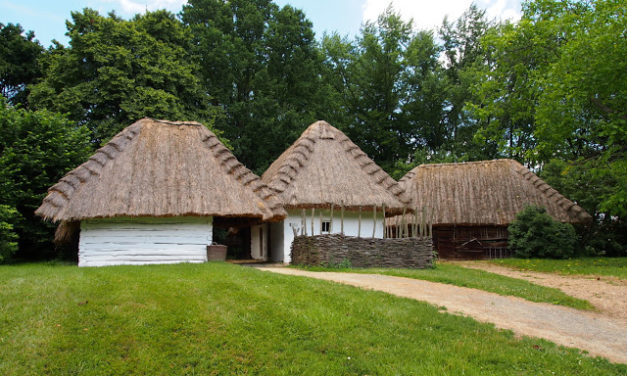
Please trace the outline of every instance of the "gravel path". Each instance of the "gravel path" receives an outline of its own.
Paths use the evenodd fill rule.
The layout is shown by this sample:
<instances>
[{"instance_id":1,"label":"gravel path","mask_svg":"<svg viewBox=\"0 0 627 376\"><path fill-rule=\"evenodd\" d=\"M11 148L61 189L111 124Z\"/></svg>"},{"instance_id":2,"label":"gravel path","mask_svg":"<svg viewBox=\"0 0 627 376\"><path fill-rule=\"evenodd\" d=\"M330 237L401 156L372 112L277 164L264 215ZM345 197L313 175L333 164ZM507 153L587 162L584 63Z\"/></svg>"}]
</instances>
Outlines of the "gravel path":
<instances>
[{"instance_id":1,"label":"gravel path","mask_svg":"<svg viewBox=\"0 0 627 376\"><path fill-rule=\"evenodd\" d=\"M500 295L479 290L407 278L382 275L332 272L312 272L280 267L257 267L261 270L283 274L309 277L338 282L363 288L381 291L402 297L425 301L438 306L445 306L448 312L470 316L480 321L493 323L497 327L511 330L517 334L544 338L558 344L585 350L591 354L605 357L614 362L627 363L627 329L621 321L598 313L587 312L555 305L531 302L520 298Z\"/></svg>"},{"instance_id":2,"label":"gravel path","mask_svg":"<svg viewBox=\"0 0 627 376\"><path fill-rule=\"evenodd\" d=\"M536 284L559 289L571 296L589 301L593 305L602 313L622 321L623 326L627 328L627 281L615 277L599 276L567 276L550 273L517 270L485 262L456 262L451 262L464 267L478 269L510 277L526 280Z\"/></svg>"}]
</instances>

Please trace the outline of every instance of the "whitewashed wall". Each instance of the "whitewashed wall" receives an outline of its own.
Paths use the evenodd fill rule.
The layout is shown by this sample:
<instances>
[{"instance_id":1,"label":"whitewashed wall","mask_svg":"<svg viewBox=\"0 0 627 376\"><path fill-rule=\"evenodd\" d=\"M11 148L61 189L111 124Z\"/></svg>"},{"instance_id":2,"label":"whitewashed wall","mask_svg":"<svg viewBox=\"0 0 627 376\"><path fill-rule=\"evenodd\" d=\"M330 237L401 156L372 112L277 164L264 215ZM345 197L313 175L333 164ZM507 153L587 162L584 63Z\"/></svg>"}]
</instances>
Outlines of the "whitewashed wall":
<instances>
[{"instance_id":1,"label":"whitewashed wall","mask_svg":"<svg viewBox=\"0 0 627 376\"><path fill-rule=\"evenodd\" d=\"M298 228L302 227L302 210L288 210L288 215L284 221L276 224L272 224L271 245L271 257L273 261L286 263L290 263L291 259L290 254L291 245L294 238L293 226ZM361 228L360 237L372 237L373 233L373 226L376 222L375 238L383 238L383 215L380 210L377 213L377 217L375 221L372 211L362 211ZM359 213L351 211L344 211L344 234L348 236L358 236L359 224ZM314 235L320 235L320 214L322 214L322 220L327 222L330 218L330 210L322 210L316 209L314 213L313 224ZM333 226L331 233L340 233L341 229L341 214L339 208L333 212ZM306 233L312 236L312 224L311 209L306 209Z\"/></svg>"},{"instance_id":2,"label":"whitewashed wall","mask_svg":"<svg viewBox=\"0 0 627 376\"><path fill-rule=\"evenodd\" d=\"M256 260L268 260L268 246L269 226L268 222L260 225L251 226L251 257Z\"/></svg>"},{"instance_id":3,"label":"whitewashed wall","mask_svg":"<svg viewBox=\"0 0 627 376\"><path fill-rule=\"evenodd\" d=\"M81 222L81 228L79 244L79 266L133 265L148 264L159 264L189 262L203 262L207 261L206 252L206 246L212 243L212 217L182 217L154 218L119 218L86 220Z\"/></svg>"}]
</instances>

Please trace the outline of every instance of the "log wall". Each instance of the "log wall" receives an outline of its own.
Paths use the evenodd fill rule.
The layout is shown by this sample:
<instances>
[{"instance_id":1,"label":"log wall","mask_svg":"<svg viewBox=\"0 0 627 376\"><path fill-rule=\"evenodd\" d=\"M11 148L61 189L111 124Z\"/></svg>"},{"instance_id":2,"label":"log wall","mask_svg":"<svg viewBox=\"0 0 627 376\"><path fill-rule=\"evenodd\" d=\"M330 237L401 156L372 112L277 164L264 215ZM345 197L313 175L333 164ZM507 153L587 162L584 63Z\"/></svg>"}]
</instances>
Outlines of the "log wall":
<instances>
[{"instance_id":1,"label":"log wall","mask_svg":"<svg viewBox=\"0 0 627 376\"><path fill-rule=\"evenodd\" d=\"M207 261L206 246L212 243L212 217L170 217L168 218L124 218L98 219L82 221L79 243L79 266L134 265L191 262L202 262Z\"/></svg>"},{"instance_id":2,"label":"log wall","mask_svg":"<svg viewBox=\"0 0 627 376\"><path fill-rule=\"evenodd\" d=\"M294 238L291 249L292 264L314 266L334 266L348 262L353 267L379 267L402 268L425 268L433 266L433 249L431 237L420 237L391 239L363 238L347 236L340 234L326 234L328 235L304 236L298 236Z\"/></svg>"}]
</instances>

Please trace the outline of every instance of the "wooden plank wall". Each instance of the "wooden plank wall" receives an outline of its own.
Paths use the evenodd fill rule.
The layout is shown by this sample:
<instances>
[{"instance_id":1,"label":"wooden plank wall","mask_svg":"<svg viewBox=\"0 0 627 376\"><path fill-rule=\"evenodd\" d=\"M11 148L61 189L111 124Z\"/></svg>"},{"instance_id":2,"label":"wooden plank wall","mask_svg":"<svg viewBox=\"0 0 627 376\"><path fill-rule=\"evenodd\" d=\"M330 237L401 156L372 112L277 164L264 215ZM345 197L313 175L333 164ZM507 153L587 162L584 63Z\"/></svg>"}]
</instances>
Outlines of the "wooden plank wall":
<instances>
[{"instance_id":1,"label":"wooden plank wall","mask_svg":"<svg viewBox=\"0 0 627 376\"><path fill-rule=\"evenodd\" d=\"M503 226L464 226L442 225L433 225L433 238L434 246L437 251L440 258L457 259L478 259L508 257L511 253L507 249L507 227Z\"/></svg>"},{"instance_id":2,"label":"wooden plank wall","mask_svg":"<svg viewBox=\"0 0 627 376\"><path fill-rule=\"evenodd\" d=\"M81 230L79 244L79 266L133 265L190 262L206 262L206 246L212 243L212 217L173 217L171 218L122 218L89 220L81 222Z\"/></svg>"}]
</instances>

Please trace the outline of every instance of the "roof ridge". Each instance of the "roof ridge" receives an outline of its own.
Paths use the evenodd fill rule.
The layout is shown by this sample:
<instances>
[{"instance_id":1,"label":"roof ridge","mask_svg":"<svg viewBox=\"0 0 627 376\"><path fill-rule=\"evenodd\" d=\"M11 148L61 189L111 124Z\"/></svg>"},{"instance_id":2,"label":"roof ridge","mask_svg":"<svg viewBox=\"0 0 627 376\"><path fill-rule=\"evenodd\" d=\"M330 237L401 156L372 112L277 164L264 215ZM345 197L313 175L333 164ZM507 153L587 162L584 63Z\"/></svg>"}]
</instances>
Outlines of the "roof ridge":
<instances>
[{"instance_id":1,"label":"roof ridge","mask_svg":"<svg viewBox=\"0 0 627 376\"><path fill-rule=\"evenodd\" d=\"M271 205L260 209L269 212L269 217L271 218L276 216L275 210L279 214L285 214L281 204L278 199L274 197L273 193L269 187L255 174L249 169L242 164L211 130L203 126L204 131L206 136L202 141L208 148L216 159L220 162L219 164L226 174L232 176L245 187L250 187L254 194L260 198L262 203L267 203Z\"/></svg>"},{"instance_id":2,"label":"roof ridge","mask_svg":"<svg viewBox=\"0 0 627 376\"><path fill-rule=\"evenodd\" d=\"M84 183L95 176L99 176L102 169L108 162L114 160L135 138L140 133L145 121L153 119L146 118L142 118L124 129L99 149L85 162L67 173L55 184L49 188L43 202L51 205L56 209L54 213L43 213L43 204L34 213L40 215L45 219L49 219L57 215L66 205L70 200L76 190Z\"/></svg>"},{"instance_id":3,"label":"roof ridge","mask_svg":"<svg viewBox=\"0 0 627 376\"><path fill-rule=\"evenodd\" d=\"M578 205L564 196L539 177L534 173L520 163L517 163L513 165L515 171L542 193L546 197L552 200L564 210L579 219L580 215L586 211Z\"/></svg>"},{"instance_id":4,"label":"roof ridge","mask_svg":"<svg viewBox=\"0 0 627 376\"><path fill-rule=\"evenodd\" d=\"M412 200L405 193L404 189L393 179L347 136L342 131L323 120L318 120L307 127L302 134L284 153L289 153L271 178L268 184L276 195L283 193L294 180L305 165L310 162L310 157L319 138L339 143L343 150L357 161L362 171L373 177L375 182L393 195L403 204L408 205ZM281 155L275 162L280 161Z\"/></svg>"},{"instance_id":5,"label":"roof ridge","mask_svg":"<svg viewBox=\"0 0 627 376\"><path fill-rule=\"evenodd\" d=\"M415 167L410 171L412 171L418 168L428 168L435 167L452 166L469 165L474 164L497 163L509 163L514 162L519 163L511 158L498 158L496 159L487 160L473 161L452 162L436 163L424 163L419 165Z\"/></svg>"}]
</instances>

